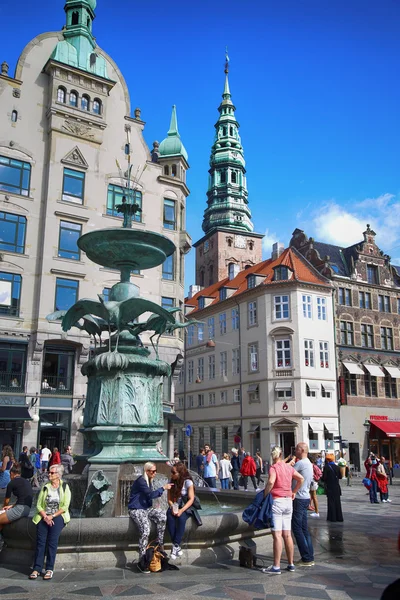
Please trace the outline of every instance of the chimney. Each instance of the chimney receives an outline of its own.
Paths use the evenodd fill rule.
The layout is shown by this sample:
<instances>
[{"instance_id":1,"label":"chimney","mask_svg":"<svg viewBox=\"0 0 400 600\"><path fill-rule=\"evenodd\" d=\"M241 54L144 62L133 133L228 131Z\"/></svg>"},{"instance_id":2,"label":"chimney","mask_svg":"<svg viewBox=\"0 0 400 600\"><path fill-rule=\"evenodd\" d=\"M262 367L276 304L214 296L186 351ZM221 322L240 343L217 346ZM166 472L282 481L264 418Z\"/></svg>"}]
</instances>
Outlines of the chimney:
<instances>
[{"instance_id":1,"label":"chimney","mask_svg":"<svg viewBox=\"0 0 400 600\"><path fill-rule=\"evenodd\" d=\"M203 286L191 284L193 285L190 285L189 290L188 298L190 299L200 291L201 291L202 287Z\"/></svg>"},{"instance_id":2,"label":"chimney","mask_svg":"<svg viewBox=\"0 0 400 600\"><path fill-rule=\"evenodd\" d=\"M275 242L272 247L272 251L271 258L274 260L278 258L283 252L284 250L284 244L283 244L279 242Z\"/></svg>"}]
</instances>

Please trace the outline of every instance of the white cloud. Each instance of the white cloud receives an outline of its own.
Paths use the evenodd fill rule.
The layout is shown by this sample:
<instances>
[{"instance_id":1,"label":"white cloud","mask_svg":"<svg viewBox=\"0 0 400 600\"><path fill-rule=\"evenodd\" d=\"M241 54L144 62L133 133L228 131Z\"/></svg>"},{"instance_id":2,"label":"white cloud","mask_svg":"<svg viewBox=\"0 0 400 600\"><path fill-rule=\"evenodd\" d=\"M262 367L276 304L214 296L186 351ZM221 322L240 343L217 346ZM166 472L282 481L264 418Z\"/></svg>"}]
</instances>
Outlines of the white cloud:
<instances>
[{"instance_id":1,"label":"white cloud","mask_svg":"<svg viewBox=\"0 0 400 600\"><path fill-rule=\"evenodd\" d=\"M270 256L272 251L272 246L274 243L279 241L278 235L274 232L270 232L268 228L265 231L263 241L262 241L264 253L268 256Z\"/></svg>"},{"instance_id":2,"label":"white cloud","mask_svg":"<svg viewBox=\"0 0 400 600\"><path fill-rule=\"evenodd\" d=\"M340 245L347 246L354 244L362 239L362 233L365 229L365 219L361 219L347 211L334 202L332 202L322 207L319 212L315 217L313 221L314 228L318 240L328 243L332 243Z\"/></svg>"}]
</instances>

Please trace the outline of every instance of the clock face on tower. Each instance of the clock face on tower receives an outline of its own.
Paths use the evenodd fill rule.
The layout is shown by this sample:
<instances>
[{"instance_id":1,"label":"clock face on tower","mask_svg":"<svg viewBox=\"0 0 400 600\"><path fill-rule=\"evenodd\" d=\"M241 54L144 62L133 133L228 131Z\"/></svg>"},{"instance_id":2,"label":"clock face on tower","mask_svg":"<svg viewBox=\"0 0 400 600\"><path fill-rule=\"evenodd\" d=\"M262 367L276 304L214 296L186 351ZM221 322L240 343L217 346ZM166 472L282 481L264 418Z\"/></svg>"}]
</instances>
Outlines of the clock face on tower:
<instances>
[{"instance_id":1,"label":"clock face on tower","mask_svg":"<svg viewBox=\"0 0 400 600\"><path fill-rule=\"evenodd\" d=\"M238 235L236 235L235 238L234 242L234 246L237 248L246 248L246 241L245 237Z\"/></svg>"}]
</instances>

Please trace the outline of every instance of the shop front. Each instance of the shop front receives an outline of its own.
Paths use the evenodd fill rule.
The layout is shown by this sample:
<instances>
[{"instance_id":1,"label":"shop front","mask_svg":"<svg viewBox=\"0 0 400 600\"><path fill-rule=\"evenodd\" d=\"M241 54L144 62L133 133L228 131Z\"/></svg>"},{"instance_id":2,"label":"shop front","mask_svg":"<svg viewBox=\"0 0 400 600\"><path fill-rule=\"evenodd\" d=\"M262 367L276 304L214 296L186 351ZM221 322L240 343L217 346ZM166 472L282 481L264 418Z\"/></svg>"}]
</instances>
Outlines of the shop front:
<instances>
[{"instance_id":1,"label":"shop front","mask_svg":"<svg viewBox=\"0 0 400 600\"><path fill-rule=\"evenodd\" d=\"M369 422L369 451L380 457L385 457L394 469L395 474L400 472L400 418L390 418L385 415L370 415Z\"/></svg>"},{"instance_id":2,"label":"shop front","mask_svg":"<svg viewBox=\"0 0 400 600\"><path fill-rule=\"evenodd\" d=\"M8 396L0 397L0 449L5 445L10 445L14 452L14 454L18 456L22 449L24 425L25 421L32 421L24 396L18 397L12 397Z\"/></svg>"}]
</instances>

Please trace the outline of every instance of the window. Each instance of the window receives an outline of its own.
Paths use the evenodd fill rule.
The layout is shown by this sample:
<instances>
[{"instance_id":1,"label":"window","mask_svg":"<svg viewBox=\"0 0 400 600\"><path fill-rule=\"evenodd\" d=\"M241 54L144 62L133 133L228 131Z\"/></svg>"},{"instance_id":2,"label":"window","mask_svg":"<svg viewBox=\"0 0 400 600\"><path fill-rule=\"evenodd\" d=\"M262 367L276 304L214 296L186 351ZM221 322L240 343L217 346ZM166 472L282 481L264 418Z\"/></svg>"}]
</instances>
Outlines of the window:
<instances>
[{"instance_id":1,"label":"window","mask_svg":"<svg viewBox=\"0 0 400 600\"><path fill-rule=\"evenodd\" d=\"M65 103L66 101L66 92L65 88L60 86L57 91L57 101L61 103Z\"/></svg>"},{"instance_id":2,"label":"window","mask_svg":"<svg viewBox=\"0 0 400 600\"><path fill-rule=\"evenodd\" d=\"M353 345L354 343L354 339L353 322L344 321L340 321L340 343L344 345Z\"/></svg>"},{"instance_id":3,"label":"window","mask_svg":"<svg viewBox=\"0 0 400 600\"><path fill-rule=\"evenodd\" d=\"M326 299L322 297L317 297L317 316L318 320L325 320L327 319L326 310Z\"/></svg>"},{"instance_id":4,"label":"window","mask_svg":"<svg viewBox=\"0 0 400 600\"><path fill-rule=\"evenodd\" d=\"M289 368L292 366L291 353L291 344L290 340L278 340L275 342L276 360L276 368Z\"/></svg>"},{"instance_id":5,"label":"window","mask_svg":"<svg viewBox=\"0 0 400 600\"><path fill-rule=\"evenodd\" d=\"M171 175L172 177L176 177L177 175L177 167L174 163L171 167Z\"/></svg>"},{"instance_id":6,"label":"window","mask_svg":"<svg viewBox=\"0 0 400 600\"><path fill-rule=\"evenodd\" d=\"M197 332L198 342L200 343L204 341L204 325L203 323L199 323L198 325L197 323Z\"/></svg>"},{"instance_id":7,"label":"window","mask_svg":"<svg viewBox=\"0 0 400 600\"><path fill-rule=\"evenodd\" d=\"M187 345L190 346L194 344L194 336L195 326L193 325L189 325L187 328Z\"/></svg>"},{"instance_id":8,"label":"window","mask_svg":"<svg viewBox=\"0 0 400 600\"><path fill-rule=\"evenodd\" d=\"M180 284L184 285L184 280L185 260L185 256L183 252L180 252L179 257L179 280Z\"/></svg>"},{"instance_id":9,"label":"window","mask_svg":"<svg viewBox=\"0 0 400 600\"><path fill-rule=\"evenodd\" d=\"M240 388L235 388L233 391L233 402L236 403L240 403L241 399L241 397Z\"/></svg>"},{"instance_id":10,"label":"window","mask_svg":"<svg viewBox=\"0 0 400 600\"><path fill-rule=\"evenodd\" d=\"M234 171L232 171L231 176L231 182L233 183L237 183L237 173Z\"/></svg>"},{"instance_id":11,"label":"window","mask_svg":"<svg viewBox=\"0 0 400 600\"><path fill-rule=\"evenodd\" d=\"M253 289L255 286L256 288L256 279L255 275L249 275L247 278L247 285L248 289Z\"/></svg>"},{"instance_id":12,"label":"window","mask_svg":"<svg viewBox=\"0 0 400 600\"><path fill-rule=\"evenodd\" d=\"M248 347L248 371L251 372L256 372L259 370L258 357L258 344L250 344Z\"/></svg>"},{"instance_id":13,"label":"window","mask_svg":"<svg viewBox=\"0 0 400 600\"><path fill-rule=\"evenodd\" d=\"M20 304L21 285L22 279L20 275L3 272L0 272L0 315L19 316Z\"/></svg>"},{"instance_id":14,"label":"window","mask_svg":"<svg viewBox=\"0 0 400 600\"><path fill-rule=\"evenodd\" d=\"M71 23L71 25L77 25L79 22L79 13L78 11L74 11L72 14Z\"/></svg>"},{"instance_id":15,"label":"window","mask_svg":"<svg viewBox=\"0 0 400 600\"><path fill-rule=\"evenodd\" d=\"M221 391L220 394L220 403L222 404L226 404L227 402L227 392L225 391Z\"/></svg>"},{"instance_id":16,"label":"window","mask_svg":"<svg viewBox=\"0 0 400 600\"><path fill-rule=\"evenodd\" d=\"M239 375L240 371L240 356L239 349L233 349L232 352L232 375Z\"/></svg>"},{"instance_id":17,"label":"window","mask_svg":"<svg viewBox=\"0 0 400 600\"><path fill-rule=\"evenodd\" d=\"M210 406L214 406L215 404L215 394L216 393L213 392L209 393L209 404Z\"/></svg>"},{"instance_id":18,"label":"window","mask_svg":"<svg viewBox=\"0 0 400 600\"><path fill-rule=\"evenodd\" d=\"M382 327L380 328L381 338L381 348L387 350L393 350L393 332L392 328L388 327Z\"/></svg>"},{"instance_id":19,"label":"window","mask_svg":"<svg viewBox=\"0 0 400 600\"><path fill-rule=\"evenodd\" d=\"M302 300L303 316L306 318L312 318L312 300L310 295L302 295Z\"/></svg>"},{"instance_id":20,"label":"window","mask_svg":"<svg viewBox=\"0 0 400 600\"><path fill-rule=\"evenodd\" d=\"M346 288L338 288L338 298L339 304L343 305L350 306L352 305L351 298L351 290Z\"/></svg>"},{"instance_id":21,"label":"window","mask_svg":"<svg viewBox=\"0 0 400 600\"><path fill-rule=\"evenodd\" d=\"M11 121L12 123L16 123L18 118L18 112L15 110L13 110L11 114Z\"/></svg>"},{"instance_id":22,"label":"window","mask_svg":"<svg viewBox=\"0 0 400 600\"><path fill-rule=\"evenodd\" d=\"M42 378L41 393L50 395L72 395L73 391L75 351L63 350L59 348L46 345L44 354Z\"/></svg>"},{"instance_id":23,"label":"window","mask_svg":"<svg viewBox=\"0 0 400 600\"><path fill-rule=\"evenodd\" d=\"M390 301L390 297L388 296L378 295L378 310L381 312L385 312L389 313L391 312Z\"/></svg>"},{"instance_id":24,"label":"window","mask_svg":"<svg viewBox=\"0 0 400 600\"><path fill-rule=\"evenodd\" d=\"M71 306L77 302L78 296L79 282L74 280L60 278L56 278L55 301L55 311L64 310L68 310Z\"/></svg>"},{"instance_id":25,"label":"window","mask_svg":"<svg viewBox=\"0 0 400 600\"><path fill-rule=\"evenodd\" d=\"M220 183L226 183L226 172L224 171L220 171Z\"/></svg>"},{"instance_id":26,"label":"window","mask_svg":"<svg viewBox=\"0 0 400 600\"><path fill-rule=\"evenodd\" d=\"M19 344L0 343L0 384L3 392L10 392L23 391L24 388L26 367L26 355L27 345Z\"/></svg>"},{"instance_id":27,"label":"window","mask_svg":"<svg viewBox=\"0 0 400 600\"><path fill-rule=\"evenodd\" d=\"M193 383L194 367L194 365L193 360L189 360L188 363L188 384Z\"/></svg>"},{"instance_id":28,"label":"window","mask_svg":"<svg viewBox=\"0 0 400 600\"><path fill-rule=\"evenodd\" d=\"M102 111L102 101L97 98L96 97L93 101L93 103L92 110L94 114L100 115Z\"/></svg>"},{"instance_id":29,"label":"window","mask_svg":"<svg viewBox=\"0 0 400 600\"><path fill-rule=\"evenodd\" d=\"M253 390L249 390L249 403L259 403L260 401L259 389L257 385L256 388Z\"/></svg>"},{"instance_id":30,"label":"window","mask_svg":"<svg viewBox=\"0 0 400 600\"><path fill-rule=\"evenodd\" d=\"M73 91L71 91L69 97L69 104L74 107L77 107L78 103L78 96L77 92Z\"/></svg>"},{"instance_id":31,"label":"window","mask_svg":"<svg viewBox=\"0 0 400 600\"><path fill-rule=\"evenodd\" d=\"M163 220L163 224L164 228L172 230L176 229L175 200L164 199Z\"/></svg>"},{"instance_id":32,"label":"window","mask_svg":"<svg viewBox=\"0 0 400 600\"><path fill-rule=\"evenodd\" d=\"M226 334L227 329L226 324L226 313L223 313L219 315L220 333L221 335Z\"/></svg>"},{"instance_id":33,"label":"window","mask_svg":"<svg viewBox=\"0 0 400 600\"><path fill-rule=\"evenodd\" d=\"M184 399L183 397L179 397L178 400L178 407L179 409L183 409L184 407Z\"/></svg>"},{"instance_id":34,"label":"window","mask_svg":"<svg viewBox=\"0 0 400 600\"><path fill-rule=\"evenodd\" d=\"M193 395L188 395L187 402L187 408L193 408L194 406L194 399Z\"/></svg>"},{"instance_id":35,"label":"window","mask_svg":"<svg viewBox=\"0 0 400 600\"><path fill-rule=\"evenodd\" d=\"M60 226L59 241L58 256L64 258L75 260L80 260L80 250L77 244L77 239L81 236L82 230L82 225L65 221L61 221Z\"/></svg>"},{"instance_id":36,"label":"window","mask_svg":"<svg viewBox=\"0 0 400 600\"><path fill-rule=\"evenodd\" d=\"M331 391L326 390L324 386L322 384L321 386L321 397L326 398L331 398Z\"/></svg>"},{"instance_id":37,"label":"window","mask_svg":"<svg viewBox=\"0 0 400 600\"><path fill-rule=\"evenodd\" d=\"M166 165L164 167L164 175L169 176L169 167L170 166Z\"/></svg>"},{"instance_id":38,"label":"window","mask_svg":"<svg viewBox=\"0 0 400 600\"><path fill-rule=\"evenodd\" d=\"M198 394L198 407L204 407L204 394Z\"/></svg>"},{"instance_id":39,"label":"window","mask_svg":"<svg viewBox=\"0 0 400 600\"><path fill-rule=\"evenodd\" d=\"M222 301L226 299L227 297L227 289L224 287L219 290L219 300Z\"/></svg>"},{"instance_id":40,"label":"window","mask_svg":"<svg viewBox=\"0 0 400 600\"><path fill-rule=\"evenodd\" d=\"M240 270L240 266L234 263L229 263L228 268L228 274L229 280L231 280L235 278L238 274Z\"/></svg>"},{"instance_id":41,"label":"window","mask_svg":"<svg viewBox=\"0 0 400 600\"><path fill-rule=\"evenodd\" d=\"M323 368L329 368L329 343L325 341L321 341L320 340L319 345L320 367Z\"/></svg>"},{"instance_id":42,"label":"window","mask_svg":"<svg viewBox=\"0 0 400 600\"><path fill-rule=\"evenodd\" d=\"M280 266L274 268L274 280L277 281L284 281L289 279L289 271L288 267L280 265Z\"/></svg>"},{"instance_id":43,"label":"window","mask_svg":"<svg viewBox=\"0 0 400 600\"><path fill-rule=\"evenodd\" d=\"M282 296L274 296L274 307L275 319L279 320L284 319L289 319L289 296L286 295Z\"/></svg>"},{"instance_id":44,"label":"window","mask_svg":"<svg viewBox=\"0 0 400 600\"><path fill-rule=\"evenodd\" d=\"M210 355L208 358L208 376L210 380L216 379L215 378L215 355Z\"/></svg>"},{"instance_id":45,"label":"window","mask_svg":"<svg viewBox=\"0 0 400 600\"><path fill-rule=\"evenodd\" d=\"M89 110L90 100L89 96L85 95L84 94L81 98L81 109L87 111Z\"/></svg>"},{"instance_id":46,"label":"window","mask_svg":"<svg viewBox=\"0 0 400 600\"><path fill-rule=\"evenodd\" d=\"M204 379L204 358L199 358L198 361L198 368L197 372L198 380L199 378L202 382Z\"/></svg>"},{"instance_id":47,"label":"window","mask_svg":"<svg viewBox=\"0 0 400 600\"><path fill-rule=\"evenodd\" d=\"M277 390L277 397L280 399L289 399L293 397L293 391L291 386L290 388L286 389Z\"/></svg>"},{"instance_id":48,"label":"window","mask_svg":"<svg viewBox=\"0 0 400 600\"><path fill-rule=\"evenodd\" d=\"M174 262L174 258L175 254L173 254L168 257L167 257L162 266L162 278L168 280L172 281L175 279L174 268L175 267Z\"/></svg>"},{"instance_id":49,"label":"window","mask_svg":"<svg viewBox=\"0 0 400 600\"><path fill-rule=\"evenodd\" d=\"M220 353L220 376L222 377L226 377L227 375L227 353L226 351Z\"/></svg>"},{"instance_id":50,"label":"window","mask_svg":"<svg viewBox=\"0 0 400 600\"><path fill-rule=\"evenodd\" d=\"M376 397L377 395L377 379L374 375L373 377L369 372L366 372L364 376L365 391L365 395L369 397Z\"/></svg>"},{"instance_id":51,"label":"window","mask_svg":"<svg viewBox=\"0 0 400 600\"><path fill-rule=\"evenodd\" d=\"M306 385L306 396L311 397L316 397L316 390L310 388L310 387L307 383Z\"/></svg>"},{"instance_id":52,"label":"window","mask_svg":"<svg viewBox=\"0 0 400 600\"><path fill-rule=\"evenodd\" d=\"M367 280L369 284L378 284L378 267L373 265L367 265Z\"/></svg>"},{"instance_id":53,"label":"window","mask_svg":"<svg viewBox=\"0 0 400 600\"><path fill-rule=\"evenodd\" d=\"M25 217L9 213L0 212L0 249L5 251L19 253L23 254L25 249L26 218Z\"/></svg>"},{"instance_id":54,"label":"window","mask_svg":"<svg viewBox=\"0 0 400 600\"><path fill-rule=\"evenodd\" d=\"M167 309L165 310L171 309L175 307L175 300L174 298L166 297L162 297L161 300L161 304L162 308Z\"/></svg>"},{"instance_id":55,"label":"window","mask_svg":"<svg viewBox=\"0 0 400 600\"><path fill-rule=\"evenodd\" d=\"M213 278L213 266L212 263L209 267L208 271L209 273L209 285L212 285L214 283Z\"/></svg>"},{"instance_id":56,"label":"window","mask_svg":"<svg viewBox=\"0 0 400 600\"><path fill-rule=\"evenodd\" d=\"M73 170L68 168L64 168L63 183L62 200L68 202L83 204L84 199L84 195L85 173Z\"/></svg>"},{"instance_id":57,"label":"window","mask_svg":"<svg viewBox=\"0 0 400 600\"><path fill-rule=\"evenodd\" d=\"M123 213L118 213L116 206L123 204L123 200L128 198L131 204L136 204L140 208L142 208L142 195L140 191L134 190L129 190L126 188L112 184L108 184L107 201L107 207L106 214L123 219ZM131 216L134 222L141 222L142 216L142 212L137 212Z\"/></svg>"},{"instance_id":58,"label":"window","mask_svg":"<svg viewBox=\"0 0 400 600\"><path fill-rule=\"evenodd\" d=\"M204 297L200 297L198 300L198 308L200 309L204 309L205 307L205 299ZM204 274L203 272L203 276L204 278Z\"/></svg>"},{"instance_id":59,"label":"window","mask_svg":"<svg viewBox=\"0 0 400 600\"><path fill-rule=\"evenodd\" d=\"M374 346L374 338L373 325L366 324L362 323L361 326L361 343L362 347L371 348L375 347Z\"/></svg>"},{"instance_id":60,"label":"window","mask_svg":"<svg viewBox=\"0 0 400 600\"><path fill-rule=\"evenodd\" d=\"M29 196L30 185L31 165L28 163L1 156L0 157L0 190L24 196Z\"/></svg>"},{"instance_id":61,"label":"window","mask_svg":"<svg viewBox=\"0 0 400 600\"><path fill-rule=\"evenodd\" d=\"M359 306L360 308L371 309L372 306L371 301L371 294L368 292L359 292Z\"/></svg>"},{"instance_id":62,"label":"window","mask_svg":"<svg viewBox=\"0 0 400 600\"><path fill-rule=\"evenodd\" d=\"M354 374L349 373L346 368L345 373L345 384L346 394L349 395L357 395L357 384L356 375Z\"/></svg>"},{"instance_id":63,"label":"window","mask_svg":"<svg viewBox=\"0 0 400 600\"><path fill-rule=\"evenodd\" d=\"M213 340L215 336L215 321L214 317L210 317L209 319L208 317L208 336L210 340Z\"/></svg>"},{"instance_id":64,"label":"window","mask_svg":"<svg viewBox=\"0 0 400 600\"><path fill-rule=\"evenodd\" d=\"M304 339L304 345L305 365L307 367L314 367L314 342L315 341L306 339L305 341Z\"/></svg>"},{"instance_id":65,"label":"window","mask_svg":"<svg viewBox=\"0 0 400 600\"><path fill-rule=\"evenodd\" d=\"M257 301L253 301L248 303L248 325L251 326L257 325Z\"/></svg>"},{"instance_id":66,"label":"window","mask_svg":"<svg viewBox=\"0 0 400 600\"><path fill-rule=\"evenodd\" d=\"M385 396L388 398L397 398L397 386L396 379L389 376L385 376L385 381L384 379L385 387Z\"/></svg>"},{"instance_id":67,"label":"window","mask_svg":"<svg viewBox=\"0 0 400 600\"><path fill-rule=\"evenodd\" d=\"M231 313L232 323L232 330L238 330L239 328L239 310L238 308L234 308Z\"/></svg>"}]
</instances>

